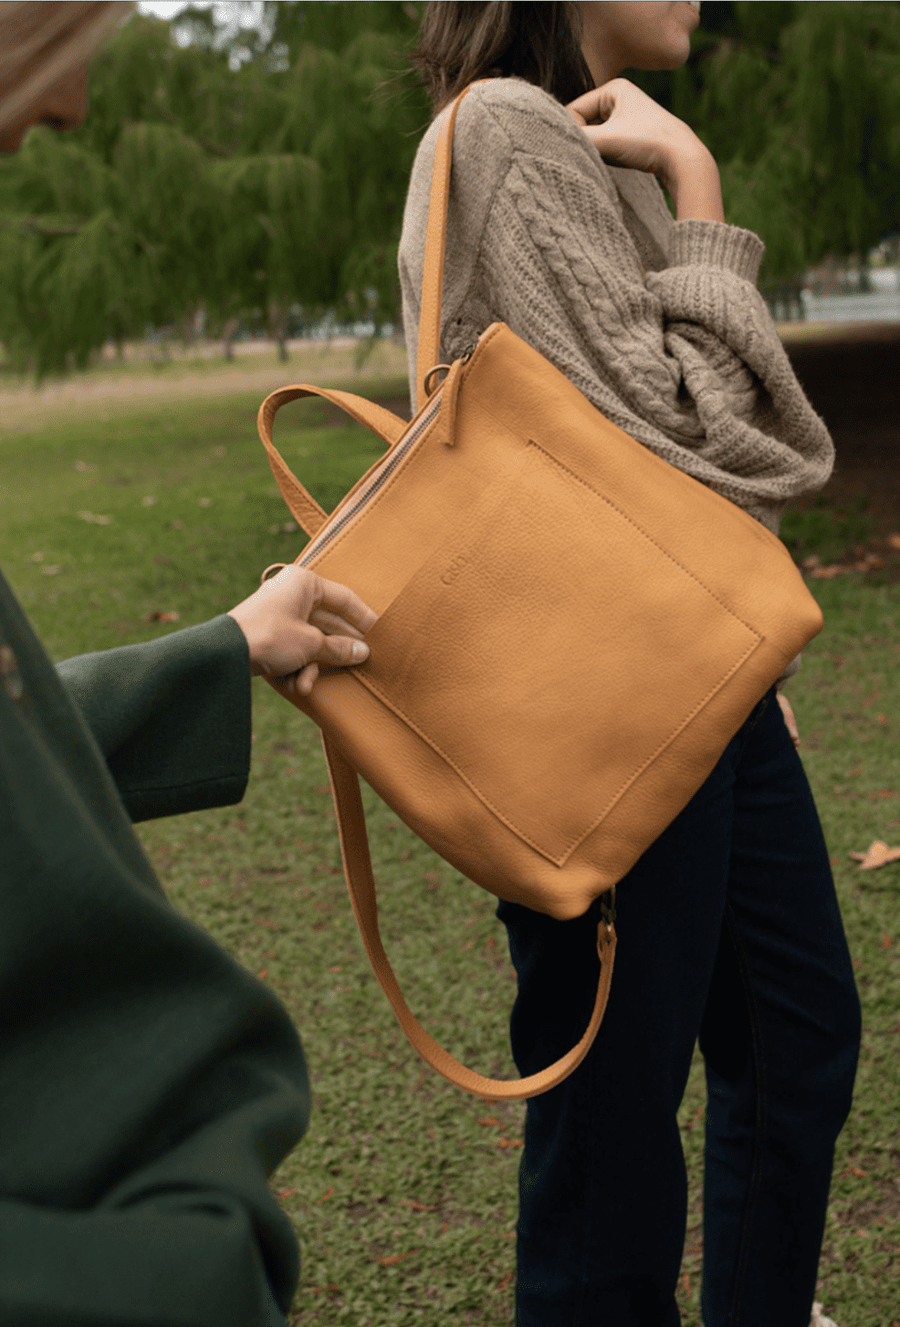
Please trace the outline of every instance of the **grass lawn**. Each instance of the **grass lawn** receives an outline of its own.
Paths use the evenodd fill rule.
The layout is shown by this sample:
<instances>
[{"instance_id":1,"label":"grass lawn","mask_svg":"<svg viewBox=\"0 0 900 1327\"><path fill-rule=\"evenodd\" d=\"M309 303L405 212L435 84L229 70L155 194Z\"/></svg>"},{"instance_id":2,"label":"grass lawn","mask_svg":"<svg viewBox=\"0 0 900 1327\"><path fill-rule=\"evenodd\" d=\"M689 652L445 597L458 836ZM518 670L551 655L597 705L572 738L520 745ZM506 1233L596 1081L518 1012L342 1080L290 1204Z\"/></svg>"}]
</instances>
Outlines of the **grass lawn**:
<instances>
[{"instance_id":1,"label":"grass lawn","mask_svg":"<svg viewBox=\"0 0 900 1327\"><path fill-rule=\"evenodd\" d=\"M254 685L254 759L249 789L242 805L137 827L171 899L279 994L301 1030L313 1080L314 1112L308 1135L272 1181L301 1238L303 1271L291 1323L383 1325L456 1322L494 1327L511 1322L516 1186L525 1105L484 1105L425 1068L405 1041L369 968L346 895L324 761L315 727L259 680ZM255 414L265 389L222 391L220 380L198 369L194 390L102 401L91 394L9 414L0 444L0 563L54 658L139 640L208 619L248 595L268 563L294 560L305 539L290 523L256 435ZM897 921L900 862L864 872L847 855L879 838L900 845L900 585L854 576L809 582L826 615L826 630L806 651L803 671L788 687L803 737L802 754L823 820L863 1004L864 1037L853 1112L839 1142L817 1296L840 1327L889 1327L900 1322L900 1199L897 1101L900 1097L900 928ZM506 1028L516 983L493 900L437 858L364 789L381 904L382 935L412 1009L454 1055L485 1073L515 1077ZM275 437L290 465L327 510L380 453L379 442L358 426L340 426L315 402L282 410ZM692 1192L680 1297L684 1327L699 1327L700 1197L705 1089L698 1052L680 1117ZM375 360L361 373L321 357L312 372L272 367L270 383L331 380L370 397L400 396L407 388L404 369ZM805 554L834 537L827 513L806 530ZM177 625L151 616L178 612Z\"/></svg>"}]
</instances>

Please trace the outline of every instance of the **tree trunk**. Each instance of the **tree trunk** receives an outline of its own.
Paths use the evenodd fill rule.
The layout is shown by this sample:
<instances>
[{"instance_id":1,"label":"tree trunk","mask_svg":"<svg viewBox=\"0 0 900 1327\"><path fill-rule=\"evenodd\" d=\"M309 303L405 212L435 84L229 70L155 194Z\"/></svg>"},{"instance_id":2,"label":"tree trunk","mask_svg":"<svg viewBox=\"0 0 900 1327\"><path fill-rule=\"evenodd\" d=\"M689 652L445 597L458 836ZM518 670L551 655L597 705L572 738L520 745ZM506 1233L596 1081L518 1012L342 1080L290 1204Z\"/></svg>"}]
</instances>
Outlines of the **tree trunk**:
<instances>
[{"instance_id":1,"label":"tree trunk","mask_svg":"<svg viewBox=\"0 0 900 1327\"><path fill-rule=\"evenodd\" d=\"M233 362L235 357L233 347L234 336L239 322L238 317L233 317L226 320L223 329L224 357L227 362Z\"/></svg>"},{"instance_id":2,"label":"tree trunk","mask_svg":"<svg viewBox=\"0 0 900 1327\"><path fill-rule=\"evenodd\" d=\"M270 306L270 334L276 339L278 346L278 356L279 362L284 363L288 361L287 340L287 309L282 305L273 302Z\"/></svg>"}]
</instances>

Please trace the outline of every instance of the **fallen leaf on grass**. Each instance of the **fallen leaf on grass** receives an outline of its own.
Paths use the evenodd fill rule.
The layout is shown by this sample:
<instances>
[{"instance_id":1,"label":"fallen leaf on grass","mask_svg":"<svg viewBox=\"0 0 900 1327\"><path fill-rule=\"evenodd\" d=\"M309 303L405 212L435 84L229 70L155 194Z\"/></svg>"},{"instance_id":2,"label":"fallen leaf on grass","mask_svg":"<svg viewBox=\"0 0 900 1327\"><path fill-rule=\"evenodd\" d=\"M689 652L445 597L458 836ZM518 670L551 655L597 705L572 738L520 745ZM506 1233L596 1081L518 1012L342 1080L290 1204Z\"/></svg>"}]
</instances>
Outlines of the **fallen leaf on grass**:
<instances>
[{"instance_id":1,"label":"fallen leaf on grass","mask_svg":"<svg viewBox=\"0 0 900 1327\"><path fill-rule=\"evenodd\" d=\"M419 1249L413 1249L402 1254L383 1256L379 1259L380 1264L386 1267L395 1265L404 1259L419 1253Z\"/></svg>"},{"instance_id":2,"label":"fallen leaf on grass","mask_svg":"<svg viewBox=\"0 0 900 1327\"><path fill-rule=\"evenodd\" d=\"M277 1192L276 1196L280 1201L296 1195L300 1190L296 1187L285 1189Z\"/></svg>"},{"instance_id":3,"label":"fallen leaf on grass","mask_svg":"<svg viewBox=\"0 0 900 1327\"><path fill-rule=\"evenodd\" d=\"M849 1175L859 1178L866 1176L867 1172L859 1168L849 1167L837 1178L844 1178Z\"/></svg>"},{"instance_id":4,"label":"fallen leaf on grass","mask_svg":"<svg viewBox=\"0 0 900 1327\"><path fill-rule=\"evenodd\" d=\"M320 1291L327 1291L332 1294L339 1293L340 1287L336 1284L332 1283L327 1286L314 1286L310 1288L314 1297L317 1297Z\"/></svg>"},{"instance_id":5,"label":"fallen leaf on grass","mask_svg":"<svg viewBox=\"0 0 900 1327\"><path fill-rule=\"evenodd\" d=\"M330 1198L334 1192L334 1188L332 1187L324 1193L320 1199L318 1199L316 1205L318 1205Z\"/></svg>"},{"instance_id":6,"label":"fallen leaf on grass","mask_svg":"<svg viewBox=\"0 0 900 1327\"><path fill-rule=\"evenodd\" d=\"M173 622L178 621L180 616L177 611L161 612L157 610L148 613L144 615L143 620L147 622Z\"/></svg>"},{"instance_id":7,"label":"fallen leaf on grass","mask_svg":"<svg viewBox=\"0 0 900 1327\"><path fill-rule=\"evenodd\" d=\"M489 1117L479 1118L475 1121L480 1125L488 1127L497 1126L501 1123L496 1117L490 1116Z\"/></svg>"},{"instance_id":8,"label":"fallen leaf on grass","mask_svg":"<svg viewBox=\"0 0 900 1327\"><path fill-rule=\"evenodd\" d=\"M872 869L893 861L900 860L900 848L890 848L883 841L875 840L865 853L851 852L848 856L860 862L860 869Z\"/></svg>"},{"instance_id":9,"label":"fallen leaf on grass","mask_svg":"<svg viewBox=\"0 0 900 1327\"><path fill-rule=\"evenodd\" d=\"M850 568L841 564L833 564L826 566L818 566L813 568L809 573L810 577L816 579L831 579L848 572Z\"/></svg>"},{"instance_id":10,"label":"fallen leaf on grass","mask_svg":"<svg viewBox=\"0 0 900 1327\"><path fill-rule=\"evenodd\" d=\"M403 1199L401 1203L416 1211L434 1211L438 1210L438 1205L427 1205L415 1200Z\"/></svg>"},{"instance_id":11,"label":"fallen leaf on grass","mask_svg":"<svg viewBox=\"0 0 900 1327\"><path fill-rule=\"evenodd\" d=\"M881 947L885 949L893 946L894 942L885 932L883 935L881 943Z\"/></svg>"},{"instance_id":12,"label":"fallen leaf on grass","mask_svg":"<svg viewBox=\"0 0 900 1327\"><path fill-rule=\"evenodd\" d=\"M79 518L89 523L100 525L109 525L112 521L112 517L108 515L98 515L86 510L78 511Z\"/></svg>"},{"instance_id":13,"label":"fallen leaf on grass","mask_svg":"<svg viewBox=\"0 0 900 1327\"><path fill-rule=\"evenodd\" d=\"M698 1108L692 1120L684 1122L680 1127L690 1131L694 1126L704 1111L704 1106L700 1105Z\"/></svg>"}]
</instances>

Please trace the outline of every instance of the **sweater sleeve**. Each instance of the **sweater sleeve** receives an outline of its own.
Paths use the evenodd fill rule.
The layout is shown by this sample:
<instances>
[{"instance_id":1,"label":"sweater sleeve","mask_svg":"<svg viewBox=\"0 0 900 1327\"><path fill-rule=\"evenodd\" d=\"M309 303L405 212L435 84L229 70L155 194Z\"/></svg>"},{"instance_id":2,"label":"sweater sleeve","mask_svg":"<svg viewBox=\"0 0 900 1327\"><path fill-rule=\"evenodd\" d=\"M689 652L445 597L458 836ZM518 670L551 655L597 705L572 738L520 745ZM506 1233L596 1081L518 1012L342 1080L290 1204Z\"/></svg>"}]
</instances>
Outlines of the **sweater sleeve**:
<instances>
[{"instance_id":1,"label":"sweater sleeve","mask_svg":"<svg viewBox=\"0 0 900 1327\"><path fill-rule=\"evenodd\" d=\"M26 1327L284 1327L299 1274L299 1252L291 1225L268 1180L308 1126L311 1102L306 1059L290 1016L273 992L168 901L132 829L101 753L13 596L0 575L0 1009L0 1059L3 1065L0 1107L0 1323ZM102 655L84 668L100 677L106 664ZM101 741L111 738L97 709Z\"/></svg>"},{"instance_id":2,"label":"sweater sleeve","mask_svg":"<svg viewBox=\"0 0 900 1327\"><path fill-rule=\"evenodd\" d=\"M502 321L559 368L606 415L638 441L741 506L777 533L779 517L788 498L820 488L833 465L833 446L827 430L802 391L755 282L764 246L758 237L742 228L704 220L666 221L668 251L656 270L635 239L647 215L661 235L662 191L652 176L610 168L560 104L541 90L513 78L474 87L460 107L455 136L445 286L444 355L452 357L471 336L470 322ZM470 216L484 217L473 257ZM492 143L490 160L476 151L479 140ZM465 282L453 290L452 268L465 272ZM465 237L465 253L458 252L453 232ZM406 231L419 227L410 213ZM426 175L434 152L421 163Z\"/></svg>"},{"instance_id":3,"label":"sweater sleeve","mask_svg":"<svg viewBox=\"0 0 900 1327\"><path fill-rule=\"evenodd\" d=\"M241 802L250 769L251 681L247 642L238 624L227 613L205 624L174 632L152 641L71 658L57 665L57 672L99 746L132 822Z\"/></svg>"}]
</instances>

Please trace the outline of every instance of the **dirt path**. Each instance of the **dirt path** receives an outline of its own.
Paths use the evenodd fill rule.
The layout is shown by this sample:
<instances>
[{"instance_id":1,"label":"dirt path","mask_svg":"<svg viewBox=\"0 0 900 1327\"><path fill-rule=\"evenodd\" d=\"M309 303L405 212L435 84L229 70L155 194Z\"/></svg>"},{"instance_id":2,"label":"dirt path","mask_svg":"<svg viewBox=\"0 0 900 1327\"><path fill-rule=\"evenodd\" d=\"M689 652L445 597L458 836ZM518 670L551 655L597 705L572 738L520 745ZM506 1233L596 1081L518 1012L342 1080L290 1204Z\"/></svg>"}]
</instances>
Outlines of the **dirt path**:
<instances>
[{"instance_id":1,"label":"dirt path","mask_svg":"<svg viewBox=\"0 0 900 1327\"><path fill-rule=\"evenodd\" d=\"M30 383L0 390L0 431L30 431L72 412L95 410L100 418L129 410L134 403L219 397L230 394L253 393L262 398L276 388L287 384L309 382L319 385L357 380L359 393L366 396L366 385L373 377L406 376L406 348L395 341L382 341L359 372L354 368L355 341L335 341L331 343L313 342L291 343L289 362L279 364L273 349L238 352L238 359L231 366L208 356L192 362L183 356L156 366L148 362L118 368L113 364L67 379L48 383L36 391Z\"/></svg>"}]
</instances>

